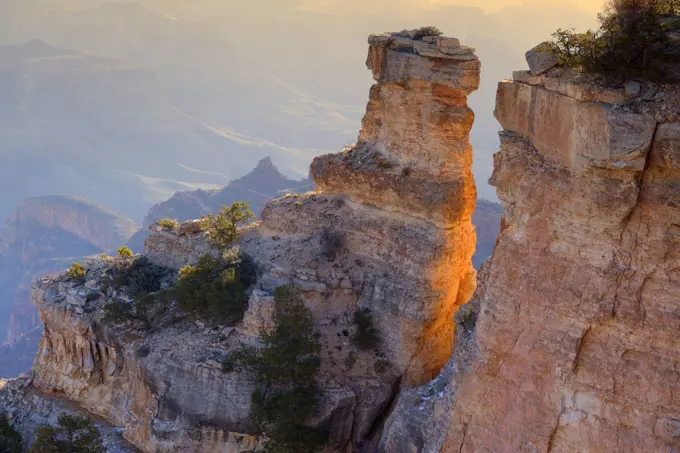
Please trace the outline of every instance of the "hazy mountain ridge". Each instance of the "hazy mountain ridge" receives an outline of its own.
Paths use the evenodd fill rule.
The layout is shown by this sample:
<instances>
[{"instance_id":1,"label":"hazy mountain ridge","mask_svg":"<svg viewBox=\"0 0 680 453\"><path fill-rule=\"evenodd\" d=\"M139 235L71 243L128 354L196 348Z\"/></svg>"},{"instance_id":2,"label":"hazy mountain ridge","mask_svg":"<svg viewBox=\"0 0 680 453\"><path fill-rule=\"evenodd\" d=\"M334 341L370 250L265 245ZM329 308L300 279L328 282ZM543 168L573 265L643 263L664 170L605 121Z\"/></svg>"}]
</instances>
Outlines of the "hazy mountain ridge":
<instances>
[{"instance_id":1,"label":"hazy mountain ridge","mask_svg":"<svg viewBox=\"0 0 680 453\"><path fill-rule=\"evenodd\" d=\"M28 300L30 285L35 278L49 273L61 271L75 261L86 255L113 251L136 233L141 227L123 215L111 211L79 197L56 195L25 199L0 232L0 312L5 313L0 319L0 343L11 342L40 324L34 309ZM0 366L0 375L7 375Z\"/></svg>"},{"instance_id":2,"label":"hazy mountain ridge","mask_svg":"<svg viewBox=\"0 0 680 453\"><path fill-rule=\"evenodd\" d=\"M171 218L183 221L199 218L205 215L217 213L221 206L228 205L238 201L248 201L254 214L259 217L266 202L283 194L283 192L296 193L311 191L314 187L314 183L310 179L295 181L284 176L273 164L271 158L267 157L261 160L252 172L230 183L222 189L209 191L200 190L191 192L178 192L168 200L152 207L144 221L146 227L164 218Z\"/></svg>"},{"instance_id":3,"label":"hazy mountain ridge","mask_svg":"<svg viewBox=\"0 0 680 453\"><path fill-rule=\"evenodd\" d=\"M272 143L249 141L223 133L179 111L168 99L153 73L118 60L58 49L43 43L33 41L25 44L0 48L0 91L8 100L0 110L0 156L6 164L0 168L0 219L7 216L22 198L57 192L78 194L141 220L149 205L165 199L178 190L221 186L229 179L245 173L267 154L288 156L287 150ZM24 175L31 175L29 185Z\"/></svg>"}]
</instances>

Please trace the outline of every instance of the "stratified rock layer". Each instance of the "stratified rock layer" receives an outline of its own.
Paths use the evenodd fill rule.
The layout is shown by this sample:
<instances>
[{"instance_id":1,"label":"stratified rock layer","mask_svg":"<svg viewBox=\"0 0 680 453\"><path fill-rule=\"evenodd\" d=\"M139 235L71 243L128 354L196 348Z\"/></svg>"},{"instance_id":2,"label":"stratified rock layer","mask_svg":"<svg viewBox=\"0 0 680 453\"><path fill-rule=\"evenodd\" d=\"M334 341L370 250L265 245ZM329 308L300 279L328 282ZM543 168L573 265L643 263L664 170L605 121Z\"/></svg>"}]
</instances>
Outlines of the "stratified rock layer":
<instances>
[{"instance_id":1,"label":"stratified rock layer","mask_svg":"<svg viewBox=\"0 0 680 453\"><path fill-rule=\"evenodd\" d=\"M313 160L311 174L323 194L311 200L316 204L331 196L349 197L351 201L340 208L305 208L307 200L301 200L300 219L284 224L280 222L276 202L263 215L263 224L270 234L297 234L301 224L331 228L346 235L345 249L350 256L360 257L369 266L362 278L362 291L356 305L372 309L386 344L389 359L404 376L406 385L419 384L433 377L450 357L453 334L452 315L469 297L474 286L474 271L470 262L476 242L471 220L477 193L471 171L472 151L468 139L475 115L467 105L467 96L479 86L480 64L472 49L460 45L457 39L442 37L413 38L414 32L405 32L370 36L367 64L377 83L372 87L358 142L338 154L322 156Z\"/></svg>"},{"instance_id":2,"label":"stratified rock layer","mask_svg":"<svg viewBox=\"0 0 680 453\"><path fill-rule=\"evenodd\" d=\"M483 267L474 300L455 316L459 325L454 356L442 374L429 385L402 394L381 436L381 452L539 452L543 453L670 452L680 449L680 346L677 333L680 326L680 226L680 123L664 121L680 90L667 85L661 94L625 100L626 93L607 92L576 78L554 77L549 73L534 80L520 74L521 81L504 81L499 84L496 115L503 127L501 151L495 156L495 171L491 180L505 209L502 230L492 259Z\"/></svg>"}]
</instances>

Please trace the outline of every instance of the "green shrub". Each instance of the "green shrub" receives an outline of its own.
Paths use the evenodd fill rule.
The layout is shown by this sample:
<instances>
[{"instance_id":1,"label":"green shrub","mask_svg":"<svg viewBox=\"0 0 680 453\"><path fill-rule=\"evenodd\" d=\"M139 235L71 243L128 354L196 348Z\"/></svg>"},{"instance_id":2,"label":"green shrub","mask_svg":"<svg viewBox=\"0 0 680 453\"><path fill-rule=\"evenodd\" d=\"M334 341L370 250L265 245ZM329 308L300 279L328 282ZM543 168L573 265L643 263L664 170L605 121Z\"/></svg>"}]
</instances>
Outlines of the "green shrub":
<instances>
[{"instance_id":1,"label":"green shrub","mask_svg":"<svg viewBox=\"0 0 680 453\"><path fill-rule=\"evenodd\" d=\"M320 238L320 243L325 257L330 260L334 260L345 248L345 236L341 233L332 230L328 228L323 228Z\"/></svg>"},{"instance_id":2,"label":"green shrub","mask_svg":"<svg viewBox=\"0 0 680 453\"><path fill-rule=\"evenodd\" d=\"M134 256L133 252L126 246L121 246L117 251L118 256L122 258L128 258Z\"/></svg>"},{"instance_id":3,"label":"green shrub","mask_svg":"<svg viewBox=\"0 0 680 453\"><path fill-rule=\"evenodd\" d=\"M220 324L233 325L241 320L247 306L246 289L251 284L253 277L253 272L250 261L245 259L232 263L216 258L209 254L202 255L195 266L187 266L181 269L179 278L175 284L168 292L166 296L178 302L180 309L195 316Z\"/></svg>"},{"instance_id":4,"label":"green shrub","mask_svg":"<svg viewBox=\"0 0 680 453\"><path fill-rule=\"evenodd\" d=\"M370 309L365 308L363 309L357 309L354 314L354 321L357 326L357 330L353 338L353 342L360 350L375 350L380 346L381 340L376 329L374 328Z\"/></svg>"},{"instance_id":5,"label":"green shrub","mask_svg":"<svg viewBox=\"0 0 680 453\"><path fill-rule=\"evenodd\" d=\"M598 16L600 26L598 30L590 30L584 33L578 33L573 30L559 30L553 34L555 41L551 49L559 56L561 64L577 68L586 73L602 77L606 82L619 83L632 78L656 81L664 81L669 75L665 68L672 56L666 31L659 21L664 15L680 13L680 2L676 0L611 0L603 13Z\"/></svg>"},{"instance_id":6,"label":"green shrub","mask_svg":"<svg viewBox=\"0 0 680 453\"><path fill-rule=\"evenodd\" d=\"M157 223L160 227L164 229L176 231L179 227L179 222L175 219L166 218L161 220Z\"/></svg>"},{"instance_id":7,"label":"green shrub","mask_svg":"<svg viewBox=\"0 0 680 453\"><path fill-rule=\"evenodd\" d=\"M0 452L7 453L22 453L22 436L10 425L8 420L4 415L0 415Z\"/></svg>"},{"instance_id":8,"label":"green shrub","mask_svg":"<svg viewBox=\"0 0 680 453\"><path fill-rule=\"evenodd\" d=\"M70 280L77 281L81 281L85 279L86 273L85 269L82 264L78 263L73 263L71 267L67 272L67 276Z\"/></svg>"},{"instance_id":9,"label":"green shrub","mask_svg":"<svg viewBox=\"0 0 680 453\"><path fill-rule=\"evenodd\" d=\"M206 233L211 244L218 249L226 249L234 242L238 235L238 227L244 225L250 220L255 218L251 211L248 203L242 202L236 202L231 207L223 206L220 212L216 216L210 215L206 216L201 219L202 228Z\"/></svg>"},{"instance_id":10,"label":"green shrub","mask_svg":"<svg viewBox=\"0 0 680 453\"><path fill-rule=\"evenodd\" d=\"M104 322L116 324L125 324L133 322L141 322L146 330L151 329L153 317L159 309L159 303L153 295L147 294L139 296L131 302L115 300L105 305L102 309Z\"/></svg>"},{"instance_id":11,"label":"green shrub","mask_svg":"<svg viewBox=\"0 0 680 453\"><path fill-rule=\"evenodd\" d=\"M416 32L415 36L412 38L415 40L421 40L425 37L430 36L440 36L444 34L435 26L424 26L419 28Z\"/></svg>"},{"instance_id":12,"label":"green shrub","mask_svg":"<svg viewBox=\"0 0 680 453\"><path fill-rule=\"evenodd\" d=\"M117 261L101 283L101 291L106 292L110 287L123 292L135 298L132 302L114 300L103 307L103 321L116 324L125 324L131 322L141 322L147 329L151 327L153 317L161 307L155 294L161 290L163 279L169 275L170 270L153 264L146 257L142 256L132 260L126 259Z\"/></svg>"},{"instance_id":13,"label":"green shrub","mask_svg":"<svg viewBox=\"0 0 680 453\"><path fill-rule=\"evenodd\" d=\"M149 261L147 257L141 256L132 260L126 259L117 261L112 267L110 271L111 285L115 290L123 289L124 292L134 297L155 292L160 290L162 281L169 273L168 269L155 265Z\"/></svg>"},{"instance_id":14,"label":"green shrub","mask_svg":"<svg viewBox=\"0 0 680 453\"><path fill-rule=\"evenodd\" d=\"M324 430L304 426L317 407L318 401L318 391L316 377L320 364L318 356L320 345L315 335L313 316L303 303L299 291L289 286L276 288L275 295L276 309L274 319L274 329L269 333L262 334L261 341L263 346L260 350L250 347L245 347L235 352L232 358L237 370L251 372L261 384L252 395L252 417L259 430L267 432L265 451L275 453L312 453L318 451L327 441L327 434Z\"/></svg>"},{"instance_id":15,"label":"green shrub","mask_svg":"<svg viewBox=\"0 0 680 453\"><path fill-rule=\"evenodd\" d=\"M36 430L37 437L35 443L28 453L104 453L104 449L100 435L93 422L86 418L75 416L71 416L63 414L58 418L59 426L55 428L51 427L41 427Z\"/></svg>"}]
</instances>

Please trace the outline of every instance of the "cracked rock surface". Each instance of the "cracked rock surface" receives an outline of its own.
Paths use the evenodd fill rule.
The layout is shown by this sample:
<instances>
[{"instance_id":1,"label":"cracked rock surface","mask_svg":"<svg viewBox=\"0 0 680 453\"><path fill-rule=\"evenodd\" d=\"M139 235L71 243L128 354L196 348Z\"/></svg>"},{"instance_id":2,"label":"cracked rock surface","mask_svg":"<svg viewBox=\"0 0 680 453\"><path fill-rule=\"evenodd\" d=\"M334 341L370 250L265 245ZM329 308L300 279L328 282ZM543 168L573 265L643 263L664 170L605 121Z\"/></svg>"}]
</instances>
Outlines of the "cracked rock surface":
<instances>
[{"instance_id":1,"label":"cracked rock surface","mask_svg":"<svg viewBox=\"0 0 680 453\"><path fill-rule=\"evenodd\" d=\"M381 435L380 452L538 452L542 453L671 452L680 449L680 345L677 334L680 324L680 123L658 113L668 111L680 91L678 86L665 86L662 99L647 95L651 86L629 88L627 93L599 92L597 87L553 70L540 77L517 73L514 80L499 83L496 115L504 129L491 180L505 209L501 232L492 259L483 266L473 304L474 330L456 344L454 355L442 374L430 385L446 388L423 403L410 392L402 394Z\"/></svg>"}]
</instances>

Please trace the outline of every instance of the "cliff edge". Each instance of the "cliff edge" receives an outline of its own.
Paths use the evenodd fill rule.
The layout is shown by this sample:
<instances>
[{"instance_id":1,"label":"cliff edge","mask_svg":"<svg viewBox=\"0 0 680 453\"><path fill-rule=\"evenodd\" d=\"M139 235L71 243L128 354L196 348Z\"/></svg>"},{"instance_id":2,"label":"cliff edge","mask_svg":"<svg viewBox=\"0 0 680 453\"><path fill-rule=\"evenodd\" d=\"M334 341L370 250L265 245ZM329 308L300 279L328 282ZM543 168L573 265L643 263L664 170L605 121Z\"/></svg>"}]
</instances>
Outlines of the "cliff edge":
<instances>
[{"instance_id":1,"label":"cliff edge","mask_svg":"<svg viewBox=\"0 0 680 453\"><path fill-rule=\"evenodd\" d=\"M680 426L678 320L680 203L680 123L675 120L680 107L680 87L630 82L620 89L604 88L551 63L540 75L522 71L498 85L496 115L504 130L492 180L504 208L502 229L492 259L482 268L473 300L457 314L456 352L442 374L428 385L402 394L381 437L382 452L575 452L671 452L680 448Z\"/></svg>"}]
</instances>

